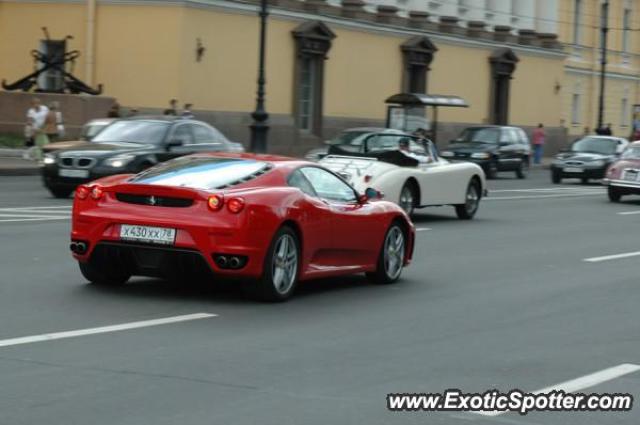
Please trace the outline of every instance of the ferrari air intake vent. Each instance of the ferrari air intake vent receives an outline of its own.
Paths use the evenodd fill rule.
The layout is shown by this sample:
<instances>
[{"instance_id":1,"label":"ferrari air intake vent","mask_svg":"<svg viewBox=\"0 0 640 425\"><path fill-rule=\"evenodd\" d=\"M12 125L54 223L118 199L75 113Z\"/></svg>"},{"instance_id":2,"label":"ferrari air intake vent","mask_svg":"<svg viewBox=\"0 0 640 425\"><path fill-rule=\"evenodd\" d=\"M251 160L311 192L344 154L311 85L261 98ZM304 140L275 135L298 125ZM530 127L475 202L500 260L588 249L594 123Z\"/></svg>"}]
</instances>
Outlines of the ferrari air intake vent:
<instances>
[{"instance_id":1,"label":"ferrari air intake vent","mask_svg":"<svg viewBox=\"0 0 640 425\"><path fill-rule=\"evenodd\" d=\"M116 199L121 202L143 205L153 206L174 207L188 207L192 205L193 201L192 199L171 197L148 195L143 195L123 193L116 193Z\"/></svg>"},{"instance_id":2,"label":"ferrari air intake vent","mask_svg":"<svg viewBox=\"0 0 640 425\"><path fill-rule=\"evenodd\" d=\"M215 189L222 189L229 188L234 186L251 180L259 176L264 174L272 169L272 165L267 165L252 174L250 174L241 179L236 180L224 185L216 187Z\"/></svg>"}]
</instances>

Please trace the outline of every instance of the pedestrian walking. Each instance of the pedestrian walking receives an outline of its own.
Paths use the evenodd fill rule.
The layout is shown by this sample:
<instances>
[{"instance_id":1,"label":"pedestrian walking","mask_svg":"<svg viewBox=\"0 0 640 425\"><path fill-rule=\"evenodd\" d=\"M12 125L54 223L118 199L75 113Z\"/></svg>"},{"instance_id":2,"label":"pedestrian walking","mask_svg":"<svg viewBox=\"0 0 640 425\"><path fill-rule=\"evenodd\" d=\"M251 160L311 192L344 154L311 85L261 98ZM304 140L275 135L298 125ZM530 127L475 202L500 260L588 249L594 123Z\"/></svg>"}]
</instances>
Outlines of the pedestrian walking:
<instances>
[{"instance_id":1,"label":"pedestrian walking","mask_svg":"<svg viewBox=\"0 0 640 425\"><path fill-rule=\"evenodd\" d=\"M108 118L119 118L121 117L120 106L118 102L114 102L108 112L107 115Z\"/></svg>"},{"instance_id":2,"label":"pedestrian walking","mask_svg":"<svg viewBox=\"0 0 640 425\"><path fill-rule=\"evenodd\" d=\"M40 98L33 98L31 107L27 112L27 121L32 123L32 129L34 141L34 148L30 151L31 156L37 160L41 160L43 156L42 147L48 143L48 138L44 128L46 119L49 113L49 109L41 103Z\"/></svg>"},{"instance_id":3,"label":"pedestrian walking","mask_svg":"<svg viewBox=\"0 0 640 425\"><path fill-rule=\"evenodd\" d=\"M533 132L532 139L534 150L534 164L538 165L541 164L542 156L543 152L543 148L545 141L546 136L543 124L539 123L537 128Z\"/></svg>"},{"instance_id":4,"label":"pedestrian walking","mask_svg":"<svg viewBox=\"0 0 640 425\"><path fill-rule=\"evenodd\" d=\"M49 106L49 110L45 118L43 129L48 138L48 141L51 143L58 141L58 122L57 107L56 102L51 102Z\"/></svg>"},{"instance_id":5,"label":"pedestrian walking","mask_svg":"<svg viewBox=\"0 0 640 425\"><path fill-rule=\"evenodd\" d=\"M182 113L182 117L187 119L191 119L195 118L195 117L191 110L193 104L189 103L187 103L184 105L184 109Z\"/></svg>"},{"instance_id":6,"label":"pedestrian walking","mask_svg":"<svg viewBox=\"0 0 640 425\"><path fill-rule=\"evenodd\" d=\"M177 116L178 114L177 106L178 102L176 99L171 99L169 102L170 107L164 111L164 115L168 115Z\"/></svg>"}]
</instances>

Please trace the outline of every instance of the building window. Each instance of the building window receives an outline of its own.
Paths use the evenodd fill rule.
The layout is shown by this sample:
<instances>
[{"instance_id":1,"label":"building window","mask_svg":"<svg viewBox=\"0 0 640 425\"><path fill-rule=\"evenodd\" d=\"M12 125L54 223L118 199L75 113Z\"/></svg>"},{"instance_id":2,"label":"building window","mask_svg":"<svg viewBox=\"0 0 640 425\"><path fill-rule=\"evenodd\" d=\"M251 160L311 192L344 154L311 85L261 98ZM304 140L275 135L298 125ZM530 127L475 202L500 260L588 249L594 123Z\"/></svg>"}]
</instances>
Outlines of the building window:
<instances>
[{"instance_id":1,"label":"building window","mask_svg":"<svg viewBox=\"0 0 640 425\"><path fill-rule=\"evenodd\" d=\"M296 53L294 89L294 117L298 129L320 136L322 132L322 115L324 72L324 66L327 54L331 47L331 42L336 36L325 24L319 21L311 21L302 24L292 31L293 36L296 42Z\"/></svg>"},{"instance_id":2,"label":"building window","mask_svg":"<svg viewBox=\"0 0 640 425\"><path fill-rule=\"evenodd\" d=\"M629 8L625 8L623 12L623 18L622 41L622 53L629 53L630 36L631 28L630 29L631 11Z\"/></svg>"},{"instance_id":3,"label":"building window","mask_svg":"<svg viewBox=\"0 0 640 425\"><path fill-rule=\"evenodd\" d=\"M403 76L402 91L412 93L427 93L427 84L428 72L435 53L438 50L428 37L421 36L417 36L408 40L400 46L403 56Z\"/></svg>"},{"instance_id":4,"label":"building window","mask_svg":"<svg viewBox=\"0 0 640 425\"><path fill-rule=\"evenodd\" d=\"M313 111L316 97L314 95L317 90L315 82L316 81L315 60L311 58L304 58L300 60L299 95L298 115L297 119L300 129L311 131L312 129L313 131L314 117Z\"/></svg>"},{"instance_id":5,"label":"building window","mask_svg":"<svg viewBox=\"0 0 640 425\"><path fill-rule=\"evenodd\" d=\"M627 127L629 124L629 110L628 97L627 99L626 97L622 99L621 104L621 120L620 125L623 127Z\"/></svg>"},{"instance_id":6,"label":"building window","mask_svg":"<svg viewBox=\"0 0 640 425\"><path fill-rule=\"evenodd\" d=\"M573 43L577 45L581 44L582 28L582 0L575 0L574 5L573 31Z\"/></svg>"},{"instance_id":7,"label":"building window","mask_svg":"<svg viewBox=\"0 0 640 425\"><path fill-rule=\"evenodd\" d=\"M502 125L507 125L509 121L510 85L510 81L516 68L516 65L519 59L515 53L509 48L499 48L493 52L489 59L491 70L490 109L489 114L491 124Z\"/></svg>"},{"instance_id":8,"label":"building window","mask_svg":"<svg viewBox=\"0 0 640 425\"><path fill-rule=\"evenodd\" d=\"M580 94L576 93L572 94L571 119L572 125L575 125L580 124Z\"/></svg>"}]
</instances>

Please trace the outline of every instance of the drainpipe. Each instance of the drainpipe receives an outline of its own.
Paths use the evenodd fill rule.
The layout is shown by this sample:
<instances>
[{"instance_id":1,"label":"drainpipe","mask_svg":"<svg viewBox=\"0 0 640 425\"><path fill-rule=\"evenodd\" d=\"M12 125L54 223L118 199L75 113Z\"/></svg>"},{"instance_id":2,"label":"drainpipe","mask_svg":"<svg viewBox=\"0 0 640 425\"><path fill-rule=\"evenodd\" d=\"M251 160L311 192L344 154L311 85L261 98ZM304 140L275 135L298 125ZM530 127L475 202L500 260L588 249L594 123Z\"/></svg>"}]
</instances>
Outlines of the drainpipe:
<instances>
[{"instance_id":1,"label":"drainpipe","mask_svg":"<svg viewBox=\"0 0 640 425\"><path fill-rule=\"evenodd\" d=\"M94 67L95 61L94 57L95 39L96 2L96 0L87 0L87 18L86 23L87 27L86 42L86 59L85 80L88 86L93 86L94 81Z\"/></svg>"}]
</instances>

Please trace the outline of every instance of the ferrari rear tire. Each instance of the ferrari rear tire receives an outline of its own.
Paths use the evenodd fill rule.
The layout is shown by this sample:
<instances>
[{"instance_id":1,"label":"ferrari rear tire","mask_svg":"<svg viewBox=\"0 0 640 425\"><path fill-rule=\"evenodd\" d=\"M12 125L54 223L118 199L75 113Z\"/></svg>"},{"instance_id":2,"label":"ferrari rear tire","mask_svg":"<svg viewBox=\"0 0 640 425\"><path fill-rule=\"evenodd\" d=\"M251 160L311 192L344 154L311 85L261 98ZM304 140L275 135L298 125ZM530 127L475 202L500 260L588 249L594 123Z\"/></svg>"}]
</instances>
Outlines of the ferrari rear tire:
<instances>
[{"instance_id":1,"label":"ferrari rear tire","mask_svg":"<svg viewBox=\"0 0 640 425\"><path fill-rule=\"evenodd\" d=\"M614 187L610 186L608 188L608 197L611 202L620 202L622 195L618 189Z\"/></svg>"},{"instance_id":2,"label":"ferrari rear tire","mask_svg":"<svg viewBox=\"0 0 640 425\"><path fill-rule=\"evenodd\" d=\"M469 220L473 218L476 213L478 209L481 198L481 191L477 180L473 180L468 183L465 199L466 202L463 204L459 204L455 205L456 213L459 219Z\"/></svg>"},{"instance_id":3,"label":"ferrari rear tire","mask_svg":"<svg viewBox=\"0 0 640 425\"><path fill-rule=\"evenodd\" d=\"M297 283L300 260L300 248L298 238L294 230L287 226L283 226L277 231L272 240L264 260L263 271L261 278L257 281L247 287L250 294L262 300L272 302L281 302L287 300L294 293Z\"/></svg>"},{"instance_id":4,"label":"ferrari rear tire","mask_svg":"<svg viewBox=\"0 0 640 425\"><path fill-rule=\"evenodd\" d=\"M417 191L416 186L414 182L407 180L401 189L398 204L406 213L407 215L411 216L413 213L416 206L417 196Z\"/></svg>"},{"instance_id":5,"label":"ferrari rear tire","mask_svg":"<svg viewBox=\"0 0 640 425\"><path fill-rule=\"evenodd\" d=\"M106 286L119 286L125 284L131 276L125 272L109 269L111 270L103 270L96 267L87 262L79 262L79 267L81 272L85 279L94 284Z\"/></svg>"},{"instance_id":6,"label":"ferrari rear tire","mask_svg":"<svg viewBox=\"0 0 640 425\"><path fill-rule=\"evenodd\" d=\"M399 278L403 269L406 251L406 235L402 227L397 222L393 222L387 231L383 242L377 262L375 272L366 273L367 278L371 281L378 284L390 284L396 282Z\"/></svg>"}]
</instances>

